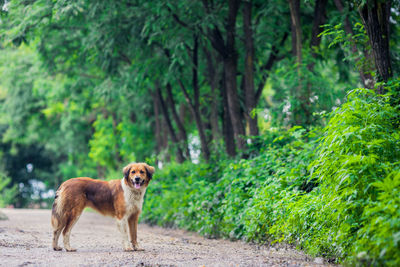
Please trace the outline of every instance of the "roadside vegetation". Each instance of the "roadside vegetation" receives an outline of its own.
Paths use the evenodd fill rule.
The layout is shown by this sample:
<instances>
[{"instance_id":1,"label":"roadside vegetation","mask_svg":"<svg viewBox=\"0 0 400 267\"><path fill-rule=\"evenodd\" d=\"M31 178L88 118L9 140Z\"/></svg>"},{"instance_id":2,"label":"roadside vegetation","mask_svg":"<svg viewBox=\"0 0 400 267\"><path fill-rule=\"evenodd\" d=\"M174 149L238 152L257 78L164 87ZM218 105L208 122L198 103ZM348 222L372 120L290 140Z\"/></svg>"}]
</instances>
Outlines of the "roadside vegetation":
<instances>
[{"instance_id":1,"label":"roadside vegetation","mask_svg":"<svg viewBox=\"0 0 400 267\"><path fill-rule=\"evenodd\" d=\"M145 221L163 226L175 226L199 232L210 237L221 237L266 243L287 242L315 256L320 255L335 261L345 260L354 264L366 264L395 266L399 264L400 198L400 153L399 110L390 105L390 95L378 96L371 90L357 89L349 93L347 102L330 114L327 126L306 132L302 127L294 127L287 131L270 132L261 138L263 142L261 151L249 159L227 160L216 160L209 164L170 164L157 173L146 198L146 211L143 215Z\"/></svg>"}]
</instances>

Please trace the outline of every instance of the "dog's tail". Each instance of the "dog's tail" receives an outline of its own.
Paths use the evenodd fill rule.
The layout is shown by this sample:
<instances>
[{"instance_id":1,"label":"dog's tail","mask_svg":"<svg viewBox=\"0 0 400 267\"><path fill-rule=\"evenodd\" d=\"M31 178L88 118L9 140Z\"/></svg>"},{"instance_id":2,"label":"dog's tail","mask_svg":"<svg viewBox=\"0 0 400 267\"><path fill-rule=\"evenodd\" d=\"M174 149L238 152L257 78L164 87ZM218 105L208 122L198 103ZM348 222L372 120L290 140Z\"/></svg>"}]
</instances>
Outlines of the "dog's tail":
<instances>
[{"instance_id":1,"label":"dog's tail","mask_svg":"<svg viewBox=\"0 0 400 267\"><path fill-rule=\"evenodd\" d=\"M64 203L63 198L64 198L62 193L63 191L61 186L57 191L55 197L54 204L53 202L52 210L51 223L53 227L53 229L57 229L61 227L62 227L61 222L61 218L63 213Z\"/></svg>"}]
</instances>

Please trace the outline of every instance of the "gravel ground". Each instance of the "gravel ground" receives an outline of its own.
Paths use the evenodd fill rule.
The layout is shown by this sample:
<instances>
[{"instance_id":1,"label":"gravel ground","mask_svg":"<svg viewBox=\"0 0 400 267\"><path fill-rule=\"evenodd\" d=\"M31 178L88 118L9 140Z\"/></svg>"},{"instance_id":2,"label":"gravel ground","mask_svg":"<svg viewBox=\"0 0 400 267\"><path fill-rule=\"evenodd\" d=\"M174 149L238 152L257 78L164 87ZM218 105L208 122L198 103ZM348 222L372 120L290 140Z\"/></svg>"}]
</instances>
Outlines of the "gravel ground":
<instances>
[{"instance_id":1,"label":"gravel ground","mask_svg":"<svg viewBox=\"0 0 400 267\"><path fill-rule=\"evenodd\" d=\"M123 252L122 245L122 239L113 219L105 217L93 212L84 212L72 231L71 238L71 245L78 250L77 252L53 251L51 247L51 239L50 210L2 209L9 219L0 221L0 266L7 266L329 266L324 264L321 258L313 259L296 250L285 248L276 248L252 245L239 241L232 241L216 239L207 239L194 233L181 230L153 227L143 224L139 225L138 236L139 244L146 250L142 252ZM60 245L62 245L62 237L60 237Z\"/></svg>"}]
</instances>

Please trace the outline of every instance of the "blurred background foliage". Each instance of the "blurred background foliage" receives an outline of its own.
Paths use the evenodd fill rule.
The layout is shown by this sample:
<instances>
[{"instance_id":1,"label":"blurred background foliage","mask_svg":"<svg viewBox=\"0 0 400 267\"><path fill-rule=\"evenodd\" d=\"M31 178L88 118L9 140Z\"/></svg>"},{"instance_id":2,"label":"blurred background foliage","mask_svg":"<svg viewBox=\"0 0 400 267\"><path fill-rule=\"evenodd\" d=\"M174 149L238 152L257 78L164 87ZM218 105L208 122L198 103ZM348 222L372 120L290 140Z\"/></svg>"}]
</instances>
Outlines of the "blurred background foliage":
<instances>
[{"instance_id":1,"label":"blurred background foliage","mask_svg":"<svg viewBox=\"0 0 400 267\"><path fill-rule=\"evenodd\" d=\"M167 226L176 226L196 231L210 237L223 237L265 243L286 242L336 262L346 261L356 265L400 265L400 179L399 92L400 50L399 3L395 1L288 0L164 1L31 0L27 1L1 0L0 16L0 206L47 208L52 201L55 189L65 180L79 175L104 179L120 179L123 165L133 161L145 161L159 168L147 193L142 221Z\"/></svg>"}]
</instances>

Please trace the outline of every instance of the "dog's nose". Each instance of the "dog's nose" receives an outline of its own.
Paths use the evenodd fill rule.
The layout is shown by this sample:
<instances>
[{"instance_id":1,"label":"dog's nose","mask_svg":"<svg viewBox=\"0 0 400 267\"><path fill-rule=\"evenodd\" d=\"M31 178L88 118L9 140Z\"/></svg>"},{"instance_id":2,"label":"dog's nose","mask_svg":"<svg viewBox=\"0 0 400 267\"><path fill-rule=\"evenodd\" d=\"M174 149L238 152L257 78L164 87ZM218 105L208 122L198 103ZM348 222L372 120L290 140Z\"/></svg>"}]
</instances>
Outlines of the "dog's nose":
<instances>
[{"instance_id":1,"label":"dog's nose","mask_svg":"<svg viewBox=\"0 0 400 267\"><path fill-rule=\"evenodd\" d=\"M135 177L135 181L138 182L140 182L140 177Z\"/></svg>"}]
</instances>

